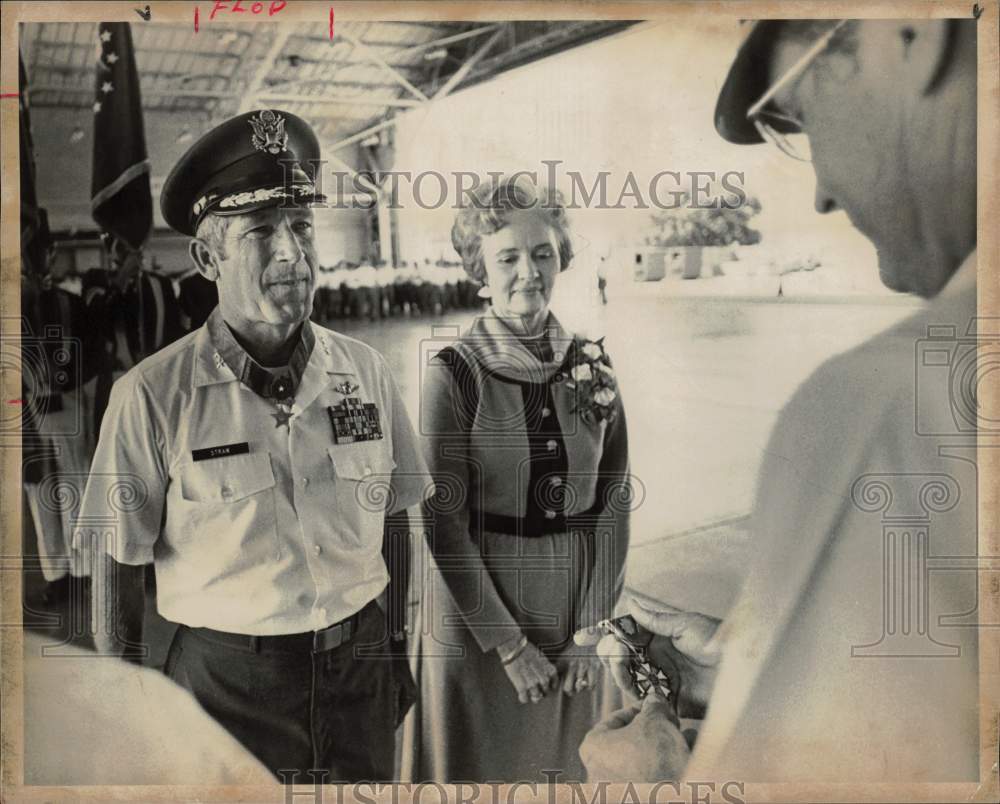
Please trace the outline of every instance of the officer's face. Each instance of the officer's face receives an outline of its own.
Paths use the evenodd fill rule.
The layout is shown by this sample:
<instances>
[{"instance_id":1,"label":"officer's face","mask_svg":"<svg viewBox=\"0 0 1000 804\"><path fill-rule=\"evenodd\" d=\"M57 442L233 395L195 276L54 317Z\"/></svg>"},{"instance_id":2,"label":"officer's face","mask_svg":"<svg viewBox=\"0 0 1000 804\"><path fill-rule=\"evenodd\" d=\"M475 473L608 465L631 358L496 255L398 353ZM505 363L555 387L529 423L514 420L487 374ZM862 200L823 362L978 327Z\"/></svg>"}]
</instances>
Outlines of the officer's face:
<instances>
[{"instance_id":1,"label":"officer's face","mask_svg":"<svg viewBox=\"0 0 1000 804\"><path fill-rule=\"evenodd\" d=\"M223 255L219 255L217 284L222 308L227 318L240 318L248 322L280 325L298 323L308 318L312 308L317 260L314 239L312 210L270 207L245 214L231 217L226 231Z\"/></svg>"},{"instance_id":2,"label":"officer's face","mask_svg":"<svg viewBox=\"0 0 1000 804\"><path fill-rule=\"evenodd\" d=\"M923 293L921 267L928 256L921 237L923 227L913 184L930 142L919 143L907 105L906 64L898 23L869 21L855 24L853 48L832 47L819 56L802 77L780 92L775 100L780 108L800 119L809 138L816 181L815 208L822 215L842 208L852 222L877 248L881 279L888 288ZM793 65L814 40L785 33L773 49L770 80L775 81Z\"/></svg>"},{"instance_id":3,"label":"officer's face","mask_svg":"<svg viewBox=\"0 0 1000 804\"><path fill-rule=\"evenodd\" d=\"M538 211L529 209L510 212L506 225L494 233L482 236L482 250L493 307L501 314L525 317L536 317L546 312L560 265L557 234Z\"/></svg>"}]
</instances>

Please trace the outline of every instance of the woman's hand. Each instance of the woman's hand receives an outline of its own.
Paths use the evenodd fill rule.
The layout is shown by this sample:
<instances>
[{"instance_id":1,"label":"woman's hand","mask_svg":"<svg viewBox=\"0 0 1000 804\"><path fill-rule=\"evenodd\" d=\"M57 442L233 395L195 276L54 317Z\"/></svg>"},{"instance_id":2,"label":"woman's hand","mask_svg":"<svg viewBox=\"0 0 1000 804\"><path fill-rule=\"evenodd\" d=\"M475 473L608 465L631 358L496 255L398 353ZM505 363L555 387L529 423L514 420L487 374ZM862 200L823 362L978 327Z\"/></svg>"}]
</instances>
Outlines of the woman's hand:
<instances>
[{"instance_id":1,"label":"woman's hand","mask_svg":"<svg viewBox=\"0 0 1000 804\"><path fill-rule=\"evenodd\" d=\"M547 692L555 688L558 676L555 666L551 663L537 647L527 641L522 648L517 650L515 658L503 663L504 669L517 694L520 703L538 703ZM507 654L501 650L499 652L502 661Z\"/></svg>"},{"instance_id":2,"label":"woman's hand","mask_svg":"<svg viewBox=\"0 0 1000 804\"><path fill-rule=\"evenodd\" d=\"M564 654L560 661L561 675L562 681L561 685L563 693L570 696L593 689L598 684L601 674L601 662L593 647L571 645Z\"/></svg>"}]
</instances>

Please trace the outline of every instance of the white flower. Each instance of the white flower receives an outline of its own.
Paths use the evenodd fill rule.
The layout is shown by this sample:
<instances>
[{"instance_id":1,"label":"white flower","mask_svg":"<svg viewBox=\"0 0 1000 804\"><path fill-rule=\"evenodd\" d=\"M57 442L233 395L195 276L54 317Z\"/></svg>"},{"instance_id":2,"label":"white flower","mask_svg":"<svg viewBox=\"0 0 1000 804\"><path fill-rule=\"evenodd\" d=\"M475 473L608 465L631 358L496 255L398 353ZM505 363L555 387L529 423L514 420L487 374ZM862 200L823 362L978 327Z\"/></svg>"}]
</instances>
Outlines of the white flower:
<instances>
[{"instance_id":1,"label":"white flower","mask_svg":"<svg viewBox=\"0 0 1000 804\"><path fill-rule=\"evenodd\" d=\"M576 382L589 381L593 378L590 366L586 364L576 365L572 370L571 375Z\"/></svg>"},{"instance_id":2,"label":"white flower","mask_svg":"<svg viewBox=\"0 0 1000 804\"><path fill-rule=\"evenodd\" d=\"M602 350L600 346L593 342L588 342L583 346L582 351L585 356L593 360L596 360L600 358L602 354Z\"/></svg>"},{"instance_id":3,"label":"white flower","mask_svg":"<svg viewBox=\"0 0 1000 804\"><path fill-rule=\"evenodd\" d=\"M597 365L600 370L609 377L614 377L615 375L613 368L602 362L599 362Z\"/></svg>"},{"instance_id":4,"label":"white flower","mask_svg":"<svg viewBox=\"0 0 1000 804\"><path fill-rule=\"evenodd\" d=\"M601 388L595 392L593 398L596 403L603 406L607 406L613 403L616 397L616 392L608 388Z\"/></svg>"}]
</instances>

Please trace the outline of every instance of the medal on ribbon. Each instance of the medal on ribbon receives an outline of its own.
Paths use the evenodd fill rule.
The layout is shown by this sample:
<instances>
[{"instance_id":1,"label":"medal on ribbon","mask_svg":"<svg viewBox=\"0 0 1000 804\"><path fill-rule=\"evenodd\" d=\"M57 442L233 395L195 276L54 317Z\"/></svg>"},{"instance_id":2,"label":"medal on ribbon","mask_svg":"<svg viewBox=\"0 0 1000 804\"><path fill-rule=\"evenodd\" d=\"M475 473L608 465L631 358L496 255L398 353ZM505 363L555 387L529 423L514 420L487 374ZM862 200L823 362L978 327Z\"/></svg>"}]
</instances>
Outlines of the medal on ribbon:
<instances>
[{"instance_id":1,"label":"medal on ribbon","mask_svg":"<svg viewBox=\"0 0 1000 804\"><path fill-rule=\"evenodd\" d=\"M383 438L380 422L380 416L377 406L373 403L364 403L357 397L349 397L340 403L327 408L333 429L334 442L338 444L346 444L374 440L378 440Z\"/></svg>"}]
</instances>

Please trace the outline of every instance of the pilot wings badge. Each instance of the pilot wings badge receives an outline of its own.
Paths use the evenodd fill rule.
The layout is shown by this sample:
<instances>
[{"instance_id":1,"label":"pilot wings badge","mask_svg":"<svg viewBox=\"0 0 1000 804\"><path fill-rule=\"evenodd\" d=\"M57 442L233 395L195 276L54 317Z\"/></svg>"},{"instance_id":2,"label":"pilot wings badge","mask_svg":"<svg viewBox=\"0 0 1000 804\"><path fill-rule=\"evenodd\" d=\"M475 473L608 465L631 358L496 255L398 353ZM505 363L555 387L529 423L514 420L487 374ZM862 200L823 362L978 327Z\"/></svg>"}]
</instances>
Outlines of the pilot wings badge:
<instances>
[{"instance_id":1,"label":"pilot wings badge","mask_svg":"<svg viewBox=\"0 0 1000 804\"><path fill-rule=\"evenodd\" d=\"M266 151L275 155L285 150L287 145L288 135L285 129L285 122L283 117L270 110L263 110L255 117L248 118L253 131L251 143L257 150Z\"/></svg>"},{"instance_id":2,"label":"pilot wings badge","mask_svg":"<svg viewBox=\"0 0 1000 804\"><path fill-rule=\"evenodd\" d=\"M339 393L345 396L348 396L354 393L359 389L359 385L353 384L349 381L345 380L333 388Z\"/></svg>"}]
</instances>

